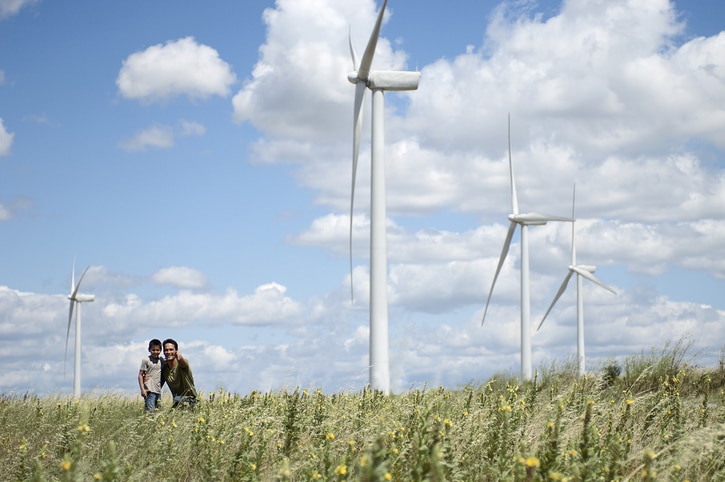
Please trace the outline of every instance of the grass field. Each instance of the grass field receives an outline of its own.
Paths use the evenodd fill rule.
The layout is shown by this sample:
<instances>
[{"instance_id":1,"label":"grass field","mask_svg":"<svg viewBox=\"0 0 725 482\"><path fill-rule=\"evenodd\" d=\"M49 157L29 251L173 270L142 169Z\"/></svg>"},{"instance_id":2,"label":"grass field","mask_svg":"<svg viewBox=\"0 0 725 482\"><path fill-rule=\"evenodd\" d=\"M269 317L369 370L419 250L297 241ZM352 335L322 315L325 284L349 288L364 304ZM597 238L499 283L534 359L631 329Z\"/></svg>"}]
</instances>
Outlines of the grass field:
<instances>
[{"instance_id":1,"label":"grass field","mask_svg":"<svg viewBox=\"0 0 725 482\"><path fill-rule=\"evenodd\" d=\"M442 481L592 481L627 480L700 481L725 480L725 367L699 368L688 357L686 343L676 343L605 366L597 373L579 378L574 365L553 366L525 384L508 375L495 376L483 383L452 389L434 387L388 396L372 391L326 394L313 388L241 395L221 391L205 394L194 411L162 410L150 417L143 414L141 397L106 395L73 399L54 397L0 397L0 444L1 480L122 481L265 481L269 480Z\"/></svg>"}]
</instances>

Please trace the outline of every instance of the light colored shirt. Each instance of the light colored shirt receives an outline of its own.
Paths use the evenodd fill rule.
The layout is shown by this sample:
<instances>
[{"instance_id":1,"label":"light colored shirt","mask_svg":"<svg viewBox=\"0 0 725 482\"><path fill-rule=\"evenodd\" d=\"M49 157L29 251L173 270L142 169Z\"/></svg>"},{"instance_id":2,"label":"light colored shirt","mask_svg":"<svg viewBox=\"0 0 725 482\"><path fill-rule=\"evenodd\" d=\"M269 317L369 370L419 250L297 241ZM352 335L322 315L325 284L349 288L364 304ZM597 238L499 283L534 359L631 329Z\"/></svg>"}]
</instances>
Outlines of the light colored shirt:
<instances>
[{"instance_id":1,"label":"light colored shirt","mask_svg":"<svg viewBox=\"0 0 725 482\"><path fill-rule=\"evenodd\" d=\"M164 364L163 359L159 358L155 360L150 357L152 356L147 356L142 360L140 370L144 372L148 378L144 383L144 385L147 391L153 393L161 393L161 372Z\"/></svg>"}]
</instances>

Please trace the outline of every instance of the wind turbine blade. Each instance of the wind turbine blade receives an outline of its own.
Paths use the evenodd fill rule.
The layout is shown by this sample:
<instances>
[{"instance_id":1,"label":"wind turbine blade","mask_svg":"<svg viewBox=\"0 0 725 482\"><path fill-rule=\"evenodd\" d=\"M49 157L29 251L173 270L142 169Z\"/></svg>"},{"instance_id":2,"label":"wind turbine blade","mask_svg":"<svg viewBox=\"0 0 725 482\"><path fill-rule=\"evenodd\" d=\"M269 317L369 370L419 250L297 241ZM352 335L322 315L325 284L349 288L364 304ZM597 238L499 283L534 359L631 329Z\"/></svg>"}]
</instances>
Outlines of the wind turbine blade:
<instances>
[{"instance_id":1,"label":"wind turbine blade","mask_svg":"<svg viewBox=\"0 0 725 482\"><path fill-rule=\"evenodd\" d=\"M72 299L75 299L80 286L83 278L90 267L90 264L82 273L81 277L79 279L78 283L76 284L71 296Z\"/></svg>"},{"instance_id":2,"label":"wind turbine blade","mask_svg":"<svg viewBox=\"0 0 725 482\"><path fill-rule=\"evenodd\" d=\"M67 361L67 349L70 330L71 323L72 319L74 303L73 299L70 300L69 315L67 329L67 334L65 344L64 367L64 375L65 377L65 373Z\"/></svg>"},{"instance_id":3,"label":"wind turbine blade","mask_svg":"<svg viewBox=\"0 0 725 482\"><path fill-rule=\"evenodd\" d=\"M511 151L511 145L510 122L510 112L508 118L508 153L510 173L511 188L512 206L512 212L515 216L519 213L519 209L517 193L515 181L514 171L512 158Z\"/></svg>"},{"instance_id":4,"label":"wind turbine blade","mask_svg":"<svg viewBox=\"0 0 725 482\"><path fill-rule=\"evenodd\" d=\"M387 1L385 0L378 15L375 26L372 33L363 55L362 60L358 69L358 78L365 81L368 79L370 69L377 43Z\"/></svg>"},{"instance_id":5,"label":"wind turbine blade","mask_svg":"<svg viewBox=\"0 0 725 482\"><path fill-rule=\"evenodd\" d=\"M568 283L572 276L573 272L574 271L570 270L569 271L553 300L542 319L537 328L537 332L543 324L543 323L550 312L558 300L566 290Z\"/></svg>"},{"instance_id":6,"label":"wind turbine blade","mask_svg":"<svg viewBox=\"0 0 725 482\"><path fill-rule=\"evenodd\" d=\"M349 44L351 55L353 62L353 70L356 71L358 70L359 60L358 56L353 44L351 36L351 28L350 26L349 37Z\"/></svg>"},{"instance_id":7,"label":"wind turbine blade","mask_svg":"<svg viewBox=\"0 0 725 482\"><path fill-rule=\"evenodd\" d=\"M349 244L349 253L351 284L351 300L353 300L353 287L352 244L353 222L354 196L355 192L356 176L358 161L361 133L362 128L366 85L362 82L358 82L356 86L354 104L354 121L353 144L352 177L350 211Z\"/></svg>"},{"instance_id":8,"label":"wind turbine blade","mask_svg":"<svg viewBox=\"0 0 725 482\"><path fill-rule=\"evenodd\" d=\"M595 275L588 271L580 268L576 266L572 266L571 269L577 273L595 283L605 289L609 291L615 295L617 294L615 290L604 283L595 276Z\"/></svg>"},{"instance_id":9,"label":"wind turbine blade","mask_svg":"<svg viewBox=\"0 0 725 482\"><path fill-rule=\"evenodd\" d=\"M572 205L572 236L571 259L571 264L576 266L576 258L575 235L575 200L576 186L575 183L573 188Z\"/></svg>"},{"instance_id":10,"label":"wind turbine blade","mask_svg":"<svg viewBox=\"0 0 725 482\"><path fill-rule=\"evenodd\" d=\"M493 290L498 276L500 272L505 259L508 253L511 241L517 225L515 222L511 222L509 228L499 260L495 274L492 283L488 296L482 319L481 326L483 326Z\"/></svg>"}]
</instances>

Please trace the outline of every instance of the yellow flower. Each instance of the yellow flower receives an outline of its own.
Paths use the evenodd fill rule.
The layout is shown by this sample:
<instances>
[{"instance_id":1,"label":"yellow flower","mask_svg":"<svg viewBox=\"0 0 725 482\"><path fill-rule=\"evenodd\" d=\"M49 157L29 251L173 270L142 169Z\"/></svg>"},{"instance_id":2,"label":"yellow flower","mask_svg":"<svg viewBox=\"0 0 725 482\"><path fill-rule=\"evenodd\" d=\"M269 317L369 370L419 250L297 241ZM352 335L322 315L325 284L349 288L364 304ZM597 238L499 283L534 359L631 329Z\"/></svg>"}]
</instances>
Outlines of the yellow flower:
<instances>
[{"instance_id":1,"label":"yellow flower","mask_svg":"<svg viewBox=\"0 0 725 482\"><path fill-rule=\"evenodd\" d=\"M356 444L357 443L353 440L349 440L348 443L348 444L351 448L355 446Z\"/></svg>"},{"instance_id":2,"label":"yellow flower","mask_svg":"<svg viewBox=\"0 0 725 482\"><path fill-rule=\"evenodd\" d=\"M177 427L177 425L175 421L172 421L172 427L175 428Z\"/></svg>"},{"instance_id":3,"label":"yellow flower","mask_svg":"<svg viewBox=\"0 0 725 482\"><path fill-rule=\"evenodd\" d=\"M319 472L315 472L312 474L312 478L315 480L319 479L321 478L321 474L317 473Z\"/></svg>"},{"instance_id":4,"label":"yellow flower","mask_svg":"<svg viewBox=\"0 0 725 482\"><path fill-rule=\"evenodd\" d=\"M631 399L627 399L626 402L627 405L631 405L633 404L633 400Z\"/></svg>"},{"instance_id":5,"label":"yellow flower","mask_svg":"<svg viewBox=\"0 0 725 482\"><path fill-rule=\"evenodd\" d=\"M384 479L387 480L392 480L392 475L390 473L386 472L384 476Z\"/></svg>"},{"instance_id":6,"label":"yellow flower","mask_svg":"<svg viewBox=\"0 0 725 482\"><path fill-rule=\"evenodd\" d=\"M202 417L199 417L197 420L198 422L203 424L204 423L207 421Z\"/></svg>"},{"instance_id":7,"label":"yellow flower","mask_svg":"<svg viewBox=\"0 0 725 482\"><path fill-rule=\"evenodd\" d=\"M65 460L61 462L61 468L65 471L66 471L70 470L71 466L71 462L67 460Z\"/></svg>"},{"instance_id":8,"label":"yellow flower","mask_svg":"<svg viewBox=\"0 0 725 482\"><path fill-rule=\"evenodd\" d=\"M334 440L335 438L334 434L330 432L329 431L326 435L326 439L329 440Z\"/></svg>"},{"instance_id":9,"label":"yellow flower","mask_svg":"<svg viewBox=\"0 0 725 482\"><path fill-rule=\"evenodd\" d=\"M500 408L501 411L506 411L510 412L512 410L510 406L509 405L505 405Z\"/></svg>"},{"instance_id":10,"label":"yellow flower","mask_svg":"<svg viewBox=\"0 0 725 482\"><path fill-rule=\"evenodd\" d=\"M88 433L90 430L90 428L88 424L82 424L78 426L77 429L79 433Z\"/></svg>"},{"instance_id":11,"label":"yellow flower","mask_svg":"<svg viewBox=\"0 0 725 482\"><path fill-rule=\"evenodd\" d=\"M337 475L345 475L347 472L347 466L343 464L336 466L335 473Z\"/></svg>"},{"instance_id":12,"label":"yellow flower","mask_svg":"<svg viewBox=\"0 0 725 482\"><path fill-rule=\"evenodd\" d=\"M21 444L19 448L21 451L25 451L27 448L25 444L23 444L25 443Z\"/></svg>"},{"instance_id":13,"label":"yellow flower","mask_svg":"<svg viewBox=\"0 0 725 482\"><path fill-rule=\"evenodd\" d=\"M250 463L250 468L252 471L256 471L257 466L255 465L257 464L252 463L251 465Z\"/></svg>"},{"instance_id":14,"label":"yellow flower","mask_svg":"<svg viewBox=\"0 0 725 482\"><path fill-rule=\"evenodd\" d=\"M528 467L538 467L540 466L540 462L538 458L536 457L528 457L525 461L525 465Z\"/></svg>"},{"instance_id":15,"label":"yellow flower","mask_svg":"<svg viewBox=\"0 0 725 482\"><path fill-rule=\"evenodd\" d=\"M453 424L453 422L449 419L445 419L444 421L444 425L447 427L451 427Z\"/></svg>"},{"instance_id":16,"label":"yellow flower","mask_svg":"<svg viewBox=\"0 0 725 482\"><path fill-rule=\"evenodd\" d=\"M95 473L93 477L94 477L94 480L100 480L102 479L102 475L99 473Z\"/></svg>"}]
</instances>

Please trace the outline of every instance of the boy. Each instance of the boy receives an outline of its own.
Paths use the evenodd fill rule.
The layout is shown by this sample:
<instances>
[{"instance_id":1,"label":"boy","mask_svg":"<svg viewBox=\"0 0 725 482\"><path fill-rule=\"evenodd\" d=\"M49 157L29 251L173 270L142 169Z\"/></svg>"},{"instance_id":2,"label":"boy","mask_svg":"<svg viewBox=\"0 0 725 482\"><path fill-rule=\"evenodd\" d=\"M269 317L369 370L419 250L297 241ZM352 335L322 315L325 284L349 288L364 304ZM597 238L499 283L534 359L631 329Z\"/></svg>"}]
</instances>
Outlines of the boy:
<instances>
[{"instance_id":1,"label":"boy","mask_svg":"<svg viewBox=\"0 0 725 482\"><path fill-rule=\"evenodd\" d=\"M160 408L161 390L161 372L164 364L164 360L160 358L162 347L161 341L157 339L152 339L149 343L148 347L149 355L142 360L140 370L138 376L138 380L141 391L141 395L145 400L145 408L147 412L153 412L157 407Z\"/></svg>"}]
</instances>

